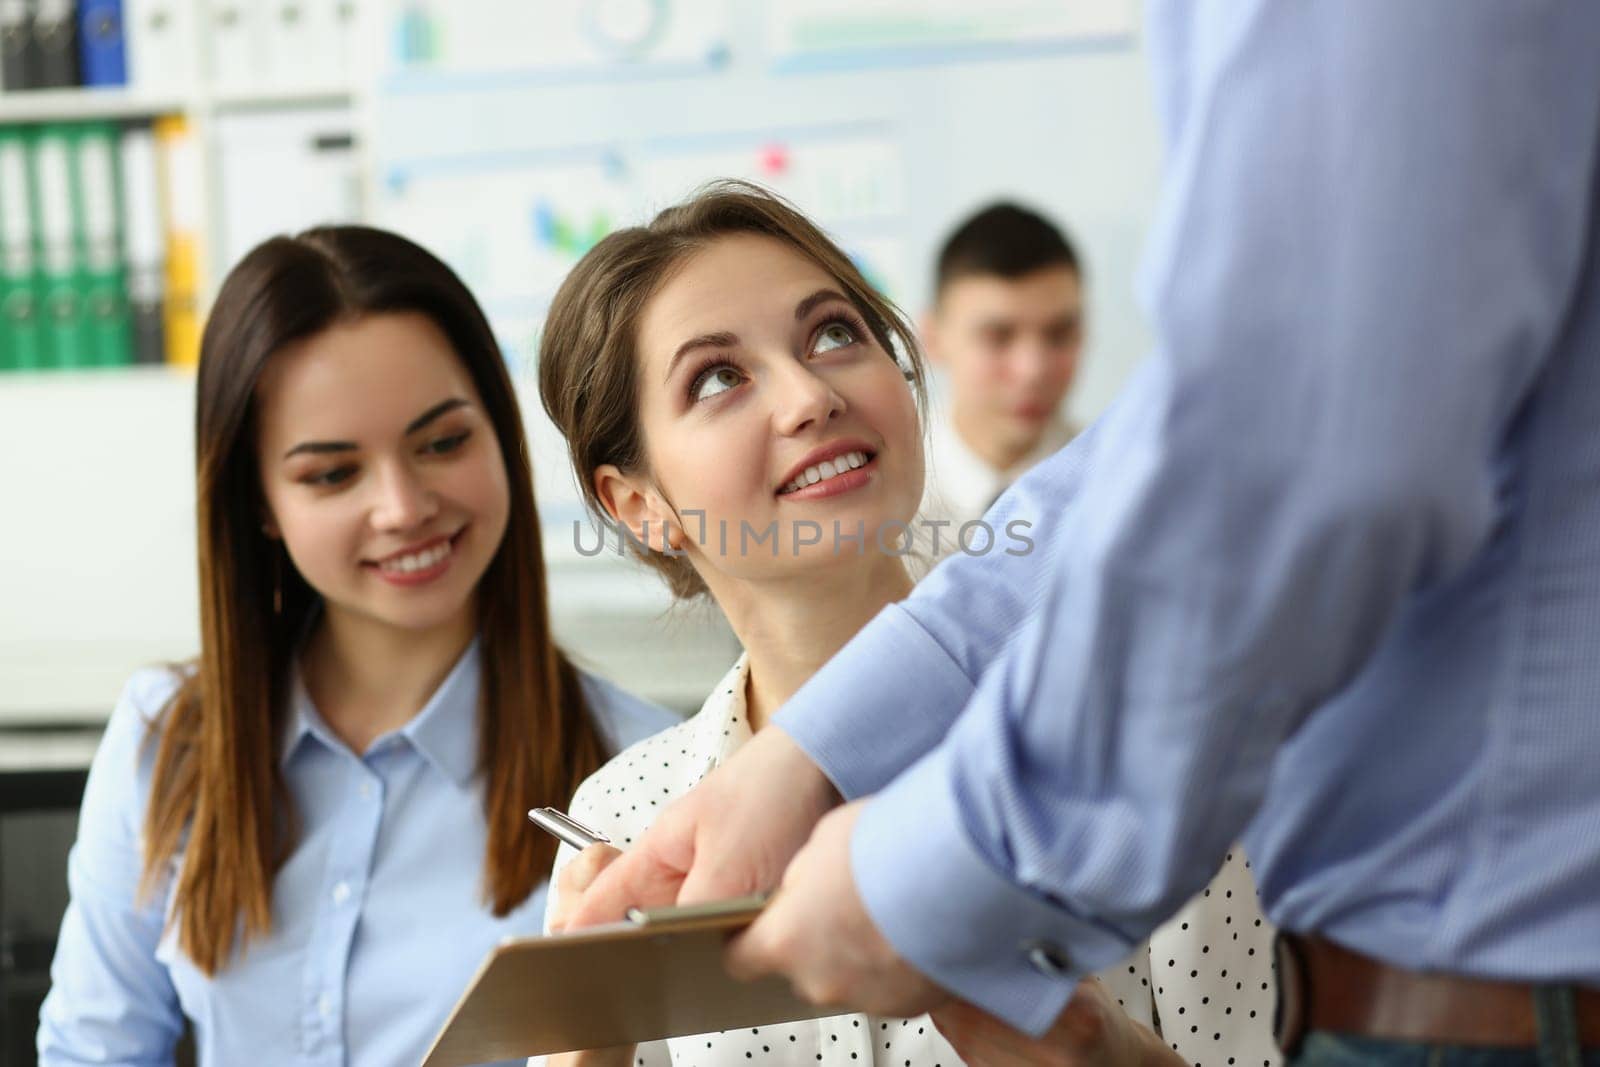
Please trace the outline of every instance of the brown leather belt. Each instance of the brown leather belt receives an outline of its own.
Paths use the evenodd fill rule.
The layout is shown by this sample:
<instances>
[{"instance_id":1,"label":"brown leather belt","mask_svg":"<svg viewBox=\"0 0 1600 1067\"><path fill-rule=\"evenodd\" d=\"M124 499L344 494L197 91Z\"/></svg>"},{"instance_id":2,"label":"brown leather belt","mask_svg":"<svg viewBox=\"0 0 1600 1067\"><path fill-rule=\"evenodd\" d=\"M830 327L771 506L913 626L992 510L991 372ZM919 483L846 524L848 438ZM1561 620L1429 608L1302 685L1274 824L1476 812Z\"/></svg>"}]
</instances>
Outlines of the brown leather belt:
<instances>
[{"instance_id":1,"label":"brown leather belt","mask_svg":"<svg viewBox=\"0 0 1600 1067\"><path fill-rule=\"evenodd\" d=\"M1409 1043L1455 1046L1535 1047L1539 1040L1533 985L1408 971L1356 953L1321 938L1281 933L1277 950L1279 999L1277 1031L1280 1047L1292 1053L1305 1033L1316 1030ZM1581 1047L1600 1050L1600 989L1575 989L1575 1025Z\"/></svg>"}]
</instances>

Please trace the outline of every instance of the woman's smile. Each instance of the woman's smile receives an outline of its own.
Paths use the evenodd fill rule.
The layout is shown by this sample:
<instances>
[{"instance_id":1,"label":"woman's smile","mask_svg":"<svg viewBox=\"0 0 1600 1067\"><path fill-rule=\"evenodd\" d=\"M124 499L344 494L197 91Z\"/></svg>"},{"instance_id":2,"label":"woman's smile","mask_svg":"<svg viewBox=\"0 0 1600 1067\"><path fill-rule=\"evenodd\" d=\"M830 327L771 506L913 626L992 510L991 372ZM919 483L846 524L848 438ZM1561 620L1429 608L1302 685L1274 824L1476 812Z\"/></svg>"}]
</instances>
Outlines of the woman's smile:
<instances>
[{"instance_id":1,"label":"woman's smile","mask_svg":"<svg viewBox=\"0 0 1600 1067\"><path fill-rule=\"evenodd\" d=\"M874 453L855 450L808 467L799 475L779 490L778 496L788 501L800 502L834 497L864 487L870 483L877 468Z\"/></svg>"},{"instance_id":2,"label":"woman's smile","mask_svg":"<svg viewBox=\"0 0 1600 1067\"><path fill-rule=\"evenodd\" d=\"M464 527L454 534L430 539L374 561L363 561L362 566L371 570L388 583L401 587L415 587L429 584L447 572L453 560L455 546L466 531Z\"/></svg>"}]
</instances>

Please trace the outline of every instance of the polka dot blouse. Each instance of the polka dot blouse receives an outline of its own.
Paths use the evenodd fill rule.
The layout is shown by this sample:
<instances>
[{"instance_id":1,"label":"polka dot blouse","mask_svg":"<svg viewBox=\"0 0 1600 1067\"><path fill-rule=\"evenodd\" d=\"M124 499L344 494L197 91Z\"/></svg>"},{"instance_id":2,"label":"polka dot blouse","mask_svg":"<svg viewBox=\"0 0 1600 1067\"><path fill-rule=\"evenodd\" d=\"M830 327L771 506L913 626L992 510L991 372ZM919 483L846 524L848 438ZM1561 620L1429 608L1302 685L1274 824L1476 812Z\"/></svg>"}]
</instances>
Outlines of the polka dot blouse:
<instances>
[{"instance_id":1,"label":"polka dot blouse","mask_svg":"<svg viewBox=\"0 0 1600 1067\"><path fill-rule=\"evenodd\" d=\"M1242 850L1236 846L1208 887L1151 936L1145 953L1139 953L1123 967L1123 974L1139 979L1143 1005L1165 1041L1185 1060L1200 1067L1277 1067L1282 1062L1271 1035L1275 997L1272 949L1273 931L1261 912L1249 864Z\"/></svg>"},{"instance_id":2,"label":"polka dot blouse","mask_svg":"<svg viewBox=\"0 0 1600 1067\"><path fill-rule=\"evenodd\" d=\"M1191 1063L1275 1067L1269 1034L1271 1009L1269 932L1260 917L1242 854L1237 851L1207 892L1124 963L1098 975L1133 1018L1149 1026L1159 1017L1164 1037ZM746 709L747 659L741 656L693 718L625 749L580 786L569 809L575 818L606 833L619 847L628 848L652 823L658 814L752 737ZM926 1016L908 1020L849 1014L824 1019L641 1043L634 1056L637 1067L737 1067L757 1063L810 1067L950 1067L961 1062ZM556 878L576 852L564 844L556 855L549 908L555 908Z\"/></svg>"}]
</instances>

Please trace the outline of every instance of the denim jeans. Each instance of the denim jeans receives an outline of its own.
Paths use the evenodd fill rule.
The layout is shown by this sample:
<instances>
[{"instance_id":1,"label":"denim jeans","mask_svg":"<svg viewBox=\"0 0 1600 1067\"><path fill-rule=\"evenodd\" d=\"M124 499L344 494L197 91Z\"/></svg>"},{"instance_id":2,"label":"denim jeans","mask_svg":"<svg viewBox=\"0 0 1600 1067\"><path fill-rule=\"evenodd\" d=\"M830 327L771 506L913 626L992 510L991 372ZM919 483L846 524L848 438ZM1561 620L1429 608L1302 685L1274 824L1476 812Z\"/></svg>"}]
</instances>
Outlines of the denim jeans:
<instances>
[{"instance_id":1,"label":"denim jeans","mask_svg":"<svg viewBox=\"0 0 1600 1067\"><path fill-rule=\"evenodd\" d=\"M1573 1016L1571 989L1545 987L1534 994L1541 1042L1532 1048L1490 1048L1418 1044L1314 1031L1307 1034L1296 1056L1288 1061L1291 1067L1357 1067L1361 1065L1381 1065L1385 1067L1600 1067L1600 1048L1581 1049Z\"/></svg>"}]
</instances>

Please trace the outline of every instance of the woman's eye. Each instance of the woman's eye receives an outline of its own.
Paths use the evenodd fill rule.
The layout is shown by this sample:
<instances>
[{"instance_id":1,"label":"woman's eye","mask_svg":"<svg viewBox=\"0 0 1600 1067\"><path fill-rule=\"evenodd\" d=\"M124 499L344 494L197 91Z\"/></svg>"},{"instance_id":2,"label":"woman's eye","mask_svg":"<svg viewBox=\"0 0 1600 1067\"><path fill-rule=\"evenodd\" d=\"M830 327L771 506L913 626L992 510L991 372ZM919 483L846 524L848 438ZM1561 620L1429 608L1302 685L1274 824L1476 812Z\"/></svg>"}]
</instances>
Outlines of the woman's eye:
<instances>
[{"instance_id":1,"label":"woman's eye","mask_svg":"<svg viewBox=\"0 0 1600 1067\"><path fill-rule=\"evenodd\" d=\"M697 402L705 400L736 387L742 382L742 375L734 368L727 365L709 370L696 381L692 398Z\"/></svg>"},{"instance_id":2,"label":"woman's eye","mask_svg":"<svg viewBox=\"0 0 1600 1067\"><path fill-rule=\"evenodd\" d=\"M424 446L424 451L433 455L442 455L457 451L469 438L471 432L463 432L433 441Z\"/></svg>"},{"instance_id":3,"label":"woman's eye","mask_svg":"<svg viewBox=\"0 0 1600 1067\"><path fill-rule=\"evenodd\" d=\"M818 333L813 349L813 353L823 353L854 344L857 339L854 329L847 324L835 322L824 326Z\"/></svg>"},{"instance_id":4,"label":"woman's eye","mask_svg":"<svg viewBox=\"0 0 1600 1067\"><path fill-rule=\"evenodd\" d=\"M331 488L339 485L349 480L355 474L355 468L349 465L345 465L322 472L310 475L301 480L306 484L315 487Z\"/></svg>"}]
</instances>

